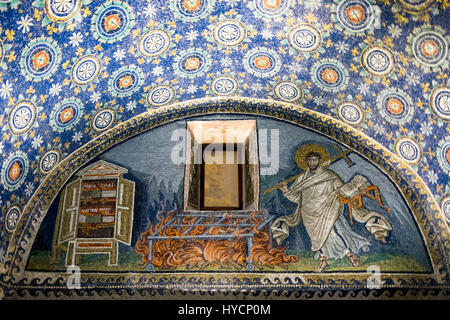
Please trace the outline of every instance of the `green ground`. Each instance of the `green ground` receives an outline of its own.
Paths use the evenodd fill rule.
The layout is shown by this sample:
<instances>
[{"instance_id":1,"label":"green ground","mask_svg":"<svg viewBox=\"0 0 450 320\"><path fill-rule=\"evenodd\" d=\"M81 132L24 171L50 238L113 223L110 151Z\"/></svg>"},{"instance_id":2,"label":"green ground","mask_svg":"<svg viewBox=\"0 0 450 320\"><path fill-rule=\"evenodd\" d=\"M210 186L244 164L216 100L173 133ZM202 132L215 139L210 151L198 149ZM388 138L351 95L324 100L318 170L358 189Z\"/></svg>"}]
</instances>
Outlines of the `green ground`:
<instances>
[{"instance_id":1,"label":"green ground","mask_svg":"<svg viewBox=\"0 0 450 320\"><path fill-rule=\"evenodd\" d=\"M360 255L361 263L360 267L353 267L347 259L329 259L329 265L325 270L326 272L349 271L366 271L369 265L376 265L380 268L382 272L427 272L426 268L412 258L405 255L379 254L374 254L370 255ZM108 256L103 254L87 255L83 256L82 261L78 262L81 271L95 271L118 272L122 271L135 272L145 272L145 266L142 265L142 257L133 251L119 253L119 262L117 266L108 266ZM314 254L311 252L296 254L300 257L297 262L271 268L266 266L260 266L256 265L254 271L277 272L312 272L318 263L318 261L313 259ZM26 270L35 271L58 271L65 272L66 268L64 265L64 253L58 264L49 264L50 253L46 251L33 251ZM181 266L168 270L159 270L158 268L154 271L220 271L224 272L245 271L245 266L238 268L240 266L206 266L203 268L195 268L189 269L185 266ZM295 254L292 251L287 254Z\"/></svg>"}]
</instances>

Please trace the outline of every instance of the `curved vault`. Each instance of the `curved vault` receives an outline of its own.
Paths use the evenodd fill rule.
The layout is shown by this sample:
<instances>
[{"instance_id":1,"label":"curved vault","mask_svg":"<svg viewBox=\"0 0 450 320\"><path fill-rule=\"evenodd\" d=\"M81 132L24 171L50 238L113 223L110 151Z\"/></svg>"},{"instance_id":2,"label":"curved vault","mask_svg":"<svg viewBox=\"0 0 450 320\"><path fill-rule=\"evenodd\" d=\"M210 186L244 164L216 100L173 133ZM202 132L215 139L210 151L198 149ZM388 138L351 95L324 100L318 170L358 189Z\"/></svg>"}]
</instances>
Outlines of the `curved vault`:
<instances>
[{"instance_id":1,"label":"curved vault","mask_svg":"<svg viewBox=\"0 0 450 320\"><path fill-rule=\"evenodd\" d=\"M172 289L162 293L173 297L177 293L176 289L192 291L199 290L224 289L224 283L227 290L240 290L252 285L258 293L265 290L284 290L289 297L292 292L299 292L296 296L314 297L314 293L329 291L331 295L352 291L354 296L361 294L379 297L395 295L401 289L407 289L408 296L420 298L420 292L414 289L421 288L425 292L444 293L449 287L449 231L443 215L427 187L417 174L396 156L360 132L349 126L332 118L292 104L264 100L240 98L216 98L195 100L183 103L179 103L141 114L101 134L63 160L49 173L23 211L18 225L10 241L0 280L6 297L12 298L24 296L52 297L54 293L82 298L87 295L96 295L107 291L110 295L125 298L138 292L142 297L160 295L155 289L166 288L169 284ZM173 121L208 114L238 114L260 116L281 120L303 127L324 135L352 149L375 165L393 181L402 194L412 212L422 234L432 263L433 272L425 274L381 274L384 284L382 290L372 292L365 287L366 273L329 273L325 274L303 273L286 274L281 278L275 273L219 273L209 278L194 273L172 274L144 273L116 274L112 273L82 274L81 280L82 284L89 284L89 288L71 291L66 289L67 273L37 272L26 271L25 266L36 235L50 205L63 186L76 171L95 157L121 142L144 132Z\"/></svg>"}]
</instances>

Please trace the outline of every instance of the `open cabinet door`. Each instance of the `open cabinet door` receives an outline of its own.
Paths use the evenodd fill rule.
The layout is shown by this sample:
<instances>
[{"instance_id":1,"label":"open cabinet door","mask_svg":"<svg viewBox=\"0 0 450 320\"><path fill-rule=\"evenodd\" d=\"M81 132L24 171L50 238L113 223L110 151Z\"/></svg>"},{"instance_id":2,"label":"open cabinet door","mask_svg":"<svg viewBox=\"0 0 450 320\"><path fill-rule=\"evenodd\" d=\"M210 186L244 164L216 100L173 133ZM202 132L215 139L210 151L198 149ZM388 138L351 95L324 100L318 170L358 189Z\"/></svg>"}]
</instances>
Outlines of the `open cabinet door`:
<instances>
[{"instance_id":1,"label":"open cabinet door","mask_svg":"<svg viewBox=\"0 0 450 320\"><path fill-rule=\"evenodd\" d=\"M62 206L60 206L60 210L59 214L60 218L60 225L58 241L59 244L71 240L73 240L76 236L78 213L80 205L80 189L81 179L77 179L66 186L62 199Z\"/></svg>"},{"instance_id":2,"label":"open cabinet door","mask_svg":"<svg viewBox=\"0 0 450 320\"><path fill-rule=\"evenodd\" d=\"M115 239L125 244L129 245L131 244L133 221L134 198L135 190L135 183L121 177L119 179L117 202L116 224L115 229Z\"/></svg>"}]
</instances>

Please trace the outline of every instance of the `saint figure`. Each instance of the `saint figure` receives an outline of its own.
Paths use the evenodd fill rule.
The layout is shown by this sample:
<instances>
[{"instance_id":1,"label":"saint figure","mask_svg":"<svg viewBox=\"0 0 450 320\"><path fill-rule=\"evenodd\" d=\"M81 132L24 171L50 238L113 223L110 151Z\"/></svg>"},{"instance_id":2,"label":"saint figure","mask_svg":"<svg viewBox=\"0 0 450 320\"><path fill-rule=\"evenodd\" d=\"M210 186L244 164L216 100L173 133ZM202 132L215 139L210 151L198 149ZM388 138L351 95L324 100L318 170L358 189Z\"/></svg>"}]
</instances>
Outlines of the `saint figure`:
<instances>
[{"instance_id":1,"label":"saint figure","mask_svg":"<svg viewBox=\"0 0 450 320\"><path fill-rule=\"evenodd\" d=\"M321 155L317 152L309 152L306 157L307 170L297 178L288 188L285 182L281 187L284 196L291 201L298 204L296 211L291 215L280 217L273 222L271 229L274 238L279 245L289 234L289 227L296 227L302 220L311 242L311 250L316 252L315 257L320 262L314 271L321 272L328 266L328 258L342 258L347 257L349 261L356 268L362 263L356 254L362 249L366 252L371 244L366 238L354 232L343 214L344 210L344 205L340 200L339 192L345 184L337 174L325 167L328 163L321 165ZM361 208L353 209L356 220L368 224L367 228L379 240L384 241L391 227L388 221L381 214Z\"/></svg>"}]
</instances>

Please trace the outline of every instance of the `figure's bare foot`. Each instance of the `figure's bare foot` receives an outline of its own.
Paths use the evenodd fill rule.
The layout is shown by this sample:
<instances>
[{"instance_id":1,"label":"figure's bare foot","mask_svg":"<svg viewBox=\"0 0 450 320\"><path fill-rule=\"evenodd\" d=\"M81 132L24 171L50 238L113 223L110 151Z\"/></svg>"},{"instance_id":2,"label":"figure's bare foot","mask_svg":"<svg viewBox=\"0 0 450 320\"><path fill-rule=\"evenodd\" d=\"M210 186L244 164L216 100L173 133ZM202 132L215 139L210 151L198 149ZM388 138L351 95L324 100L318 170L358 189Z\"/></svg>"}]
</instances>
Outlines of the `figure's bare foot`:
<instances>
[{"instance_id":1,"label":"figure's bare foot","mask_svg":"<svg viewBox=\"0 0 450 320\"><path fill-rule=\"evenodd\" d=\"M320 257L320 262L318 266L315 268L315 272L318 272L319 273L323 271L328 265L327 258L323 256Z\"/></svg>"},{"instance_id":2,"label":"figure's bare foot","mask_svg":"<svg viewBox=\"0 0 450 320\"><path fill-rule=\"evenodd\" d=\"M353 266L353 267L357 267L361 265L361 261L360 260L354 253L350 252L347 255L348 258L350 262Z\"/></svg>"}]
</instances>

